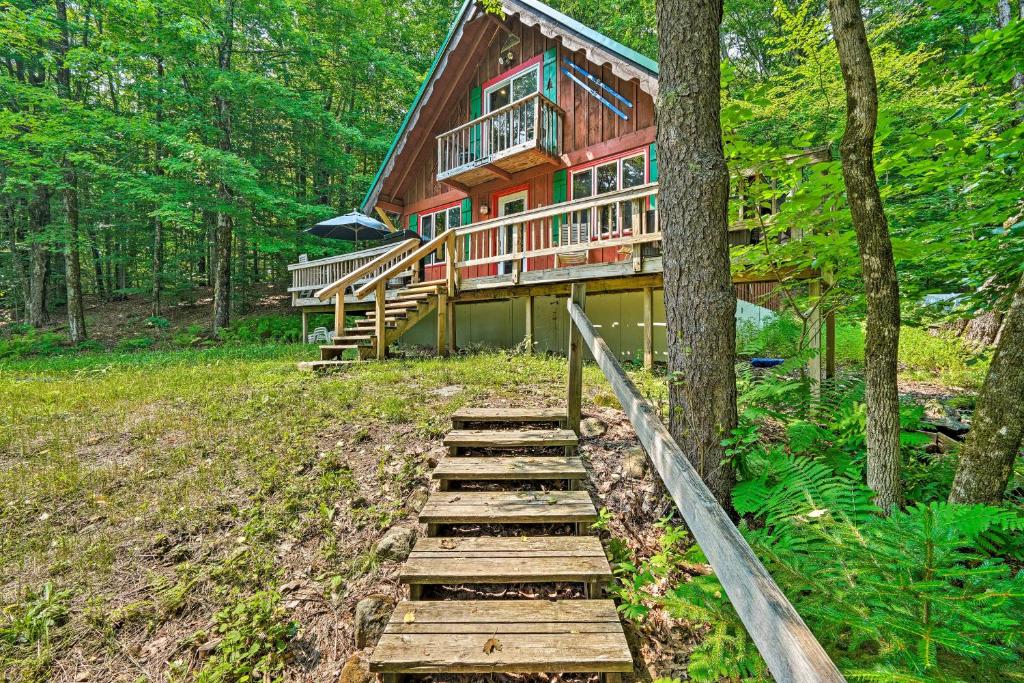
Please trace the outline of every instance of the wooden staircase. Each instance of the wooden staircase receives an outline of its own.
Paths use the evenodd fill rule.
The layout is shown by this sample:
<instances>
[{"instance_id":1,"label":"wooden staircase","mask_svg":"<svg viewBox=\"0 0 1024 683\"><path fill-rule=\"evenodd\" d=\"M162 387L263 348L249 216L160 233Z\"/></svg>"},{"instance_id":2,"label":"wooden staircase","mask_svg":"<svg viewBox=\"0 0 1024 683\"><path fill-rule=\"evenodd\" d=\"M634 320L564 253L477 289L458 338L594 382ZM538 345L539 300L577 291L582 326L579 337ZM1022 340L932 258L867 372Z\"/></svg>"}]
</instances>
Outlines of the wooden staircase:
<instances>
[{"instance_id":1,"label":"wooden staircase","mask_svg":"<svg viewBox=\"0 0 1024 683\"><path fill-rule=\"evenodd\" d=\"M385 337L385 347L396 341L417 323L437 308L438 296L446 291L446 281L434 281L412 285L398 291L396 296L386 300L384 321ZM312 369L321 369L376 358L378 342L376 320L376 310L370 310L351 327L346 327L342 336L334 336L332 343L320 346L321 361L305 365Z\"/></svg>"},{"instance_id":2,"label":"wooden staircase","mask_svg":"<svg viewBox=\"0 0 1024 683\"><path fill-rule=\"evenodd\" d=\"M587 473L576 452L577 436L566 428L566 412L546 409L465 408L451 417L456 428L444 440L450 451L431 474L439 485L420 512L419 521L427 525L427 537L420 538L400 573L400 581L409 586L409 599L399 603L370 657L370 669L391 683L416 674L597 673L608 683L621 681L621 673L633 671L631 655L613 602L600 596L612 574L599 539L587 533L598 515L588 493L578 485ZM514 600L442 599L445 587L548 583L579 583L578 599L526 599Z\"/></svg>"}]
</instances>

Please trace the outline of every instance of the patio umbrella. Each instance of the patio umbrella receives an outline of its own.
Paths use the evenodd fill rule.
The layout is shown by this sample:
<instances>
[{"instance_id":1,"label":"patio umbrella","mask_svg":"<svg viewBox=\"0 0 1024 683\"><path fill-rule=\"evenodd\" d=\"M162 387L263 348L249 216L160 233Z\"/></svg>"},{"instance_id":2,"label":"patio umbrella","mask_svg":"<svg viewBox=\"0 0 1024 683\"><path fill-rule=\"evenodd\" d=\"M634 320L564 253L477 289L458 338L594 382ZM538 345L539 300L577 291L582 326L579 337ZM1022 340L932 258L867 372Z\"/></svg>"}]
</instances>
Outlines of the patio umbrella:
<instances>
[{"instance_id":1,"label":"patio umbrella","mask_svg":"<svg viewBox=\"0 0 1024 683\"><path fill-rule=\"evenodd\" d=\"M306 232L317 236L348 241L370 241L379 240L391 234L382 222L355 211L323 221L306 230Z\"/></svg>"}]
</instances>

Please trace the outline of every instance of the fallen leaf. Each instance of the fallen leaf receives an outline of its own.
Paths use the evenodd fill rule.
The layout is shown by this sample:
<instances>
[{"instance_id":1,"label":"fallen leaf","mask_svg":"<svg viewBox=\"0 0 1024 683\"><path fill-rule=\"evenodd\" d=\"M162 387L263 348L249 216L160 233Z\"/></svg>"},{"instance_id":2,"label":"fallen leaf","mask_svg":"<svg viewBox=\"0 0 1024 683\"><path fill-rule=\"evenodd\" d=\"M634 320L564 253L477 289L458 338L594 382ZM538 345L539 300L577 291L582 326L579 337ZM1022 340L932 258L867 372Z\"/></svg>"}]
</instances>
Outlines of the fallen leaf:
<instances>
[{"instance_id":1,"label":"fallen leaf","mask_svg":"<svg viewBox=\"0 0 1024 683\"><path fill-rule=\"evenodd\" d=\"M483 647L483 654L491 654L495 651L501 651L503 647L499 639L492 637L486 641Z\"/></svg>"},{"instance_id":2,"label":"fallen leaf","mask_svg":"<svg viewBox=\"0 0 1024 683\"><path fill-rule=\"evenodd\" d=\"M453 539L447 538L442 540L440 545L443 549L447 549L449 550L457 548L457 542Z\"/></svg>"},{"instance_id":3,"label":"fallen leaf","mask_svg":"<svg viewBox=\"0 0 1024 683\"><path fill-rule=\"evenodd\" d=\"M404 616L404 623L413 623L415 620L415 611L408 611Z\"/></svg>"}]
</instances>

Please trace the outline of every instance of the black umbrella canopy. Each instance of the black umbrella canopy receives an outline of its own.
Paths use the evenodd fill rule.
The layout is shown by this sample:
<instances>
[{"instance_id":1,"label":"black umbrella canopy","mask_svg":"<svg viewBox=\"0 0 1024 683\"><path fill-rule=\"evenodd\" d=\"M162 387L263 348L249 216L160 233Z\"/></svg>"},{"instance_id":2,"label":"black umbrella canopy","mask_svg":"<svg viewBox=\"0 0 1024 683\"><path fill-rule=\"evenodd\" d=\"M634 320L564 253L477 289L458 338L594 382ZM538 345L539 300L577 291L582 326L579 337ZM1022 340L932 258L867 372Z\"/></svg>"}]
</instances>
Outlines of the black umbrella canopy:
<instances>
[{"instance_id":1,"label":"black umbrella canopy","mask_svg":"<svg viewBox=\"0 0 1024 683\"><path fill-rule=\"evenodd\" d=\"M326 238L350 241L370 241L379 240L391 234L382 222L355 211L323 221L306 230L310 234Z\"/></svg>"}]
</instances>

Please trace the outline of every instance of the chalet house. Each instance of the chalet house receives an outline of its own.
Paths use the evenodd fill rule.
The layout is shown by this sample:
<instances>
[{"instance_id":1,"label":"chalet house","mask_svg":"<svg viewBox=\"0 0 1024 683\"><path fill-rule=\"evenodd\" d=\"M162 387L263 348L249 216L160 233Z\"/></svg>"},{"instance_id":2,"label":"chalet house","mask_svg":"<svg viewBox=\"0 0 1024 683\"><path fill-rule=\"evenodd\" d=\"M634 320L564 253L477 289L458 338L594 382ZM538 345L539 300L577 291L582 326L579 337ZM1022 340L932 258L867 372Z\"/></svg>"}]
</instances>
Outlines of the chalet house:
<instances>
[{"instance_id":1,"label":"chalet house","mask_svg":"<svg viewBox=\"0 0 1024 683\"><path fill-rule=\"evenodd\" d=\"M501 0L503 17L467 0L458 14L362 203L363 212L380 216L391 227L413 230L421 239L291 266L293 303L304 311L334 310L336 318L332 342L324 345L324 360L341 359L346 352L382 357L391 342L436 346L439 351L484 346L563 352L569 335L565 301L571 282L587 281L587 312L619 357L651 363L666 356L661 256L657 201L658 162L654 108L658 87L657 63L536 0ZM763 312L775 282L744 282L736 284L742 314ZM739 232L738 244L750 236Z\"/></svg>"}]
</instances>

